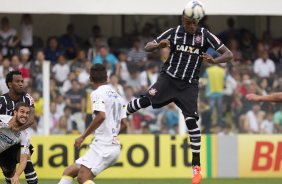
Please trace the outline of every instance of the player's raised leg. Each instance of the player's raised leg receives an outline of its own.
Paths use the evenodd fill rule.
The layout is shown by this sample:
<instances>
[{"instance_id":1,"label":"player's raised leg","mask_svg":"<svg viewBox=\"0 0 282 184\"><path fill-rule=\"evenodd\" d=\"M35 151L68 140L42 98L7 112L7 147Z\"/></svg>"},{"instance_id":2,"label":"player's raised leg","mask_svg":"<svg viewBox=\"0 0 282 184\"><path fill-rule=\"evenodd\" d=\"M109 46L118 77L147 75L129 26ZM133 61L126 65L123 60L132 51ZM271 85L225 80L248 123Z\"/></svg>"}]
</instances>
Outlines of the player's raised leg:
<instances>
[{"instance_id":1,"label":"player's raised leg","mask_svg":"<svg viewBox=\"0 0 282 184\"><path fill-rule=\"evenodd\" d=\"M95 176L91 171L90 169L82 165L81 164L80 170L79 170L77 179L79 183L80 184L95 184L92 180Z\"/></svg>"},{"instance_id":2,"label":"player's raised leg","mask_svg":"<svg viewBox=\"0 0 282 184\"><path fill-rule=\"evenodd\" d=\"M190 139L190 143L192 152L192 184L199 184L202 178L202 175L200 163L200 154L201 138L201 134L200 129L197 124L197 120L193 117L187 117L185 120L189 135Z\"/></svg>"},{"instance_id":3,"label":"player's raised leg","mask_svg":"<svg viewBox=\"0 0 282 184\"><path fill-rule=\"evenodd\" d=\"M145 97L137 98L129 102L127 106L127 115L130 115L134 113L142 108L145 108L151 105L151 103L149 99L150 98L143 96Z\"/></svg>"}]
</instances>

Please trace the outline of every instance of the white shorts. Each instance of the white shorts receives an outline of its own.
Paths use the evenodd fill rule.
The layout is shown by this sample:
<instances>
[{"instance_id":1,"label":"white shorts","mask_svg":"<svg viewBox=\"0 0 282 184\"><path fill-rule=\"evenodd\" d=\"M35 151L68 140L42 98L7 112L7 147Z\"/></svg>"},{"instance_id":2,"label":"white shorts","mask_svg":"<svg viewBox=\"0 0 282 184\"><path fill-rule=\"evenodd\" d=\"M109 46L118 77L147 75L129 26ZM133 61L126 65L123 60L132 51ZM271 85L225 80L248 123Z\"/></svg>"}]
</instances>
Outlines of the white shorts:
<instances>
[{"instance_id":1,"label":"white shorts","mask_svg":"<svg viewBox=\"0 0 282 184\"><path fill-rule=\"evenodd\" d=\"M75 161L75 164L79 167L82 165L90 169L92 173L96 176L101 172L106 169L112 165L118 160L120 154L121 148L120 150L120 145L101 145L95 144L90 148L89 148L87 152L81 157Z\"/></svg>"}]
</instances>

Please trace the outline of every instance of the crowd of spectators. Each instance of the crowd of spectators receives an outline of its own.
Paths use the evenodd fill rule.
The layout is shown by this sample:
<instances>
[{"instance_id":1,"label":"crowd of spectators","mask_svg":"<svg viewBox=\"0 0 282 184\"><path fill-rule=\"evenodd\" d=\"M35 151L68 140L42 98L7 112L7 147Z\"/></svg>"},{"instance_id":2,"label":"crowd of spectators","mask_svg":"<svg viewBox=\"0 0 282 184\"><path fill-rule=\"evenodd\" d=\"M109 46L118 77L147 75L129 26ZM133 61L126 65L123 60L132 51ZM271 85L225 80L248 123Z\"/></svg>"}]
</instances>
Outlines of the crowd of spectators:
<instances>
[{"instance_id":1,"label":"crowd of spectators","mask_svg":"<svg viewBox=\"0 0 282 184\"><path fill-rule=\"evenodd\" d=\"M62 35L50 36L45 45L36 46L33 34L33 24L31 15L23 15L20 24L20 30L16 30L10 26L8 17L1 18L0 39L0 95L8 91L5 82L5 75L12 70L21 70L27 91L34 98L36 118L36 122L31 129L32 134L40 136L43 132L43 108L44 100L42 96L43 81L42 66L44 62L50 62L51 66L50 91L50 134L70 134L82 132L91 122L92 118L90 96L92 90L89 81L89 72L92 64L101 63L105 65L108 71L110 84L127 102L144 93L156 80L162 64L166 59L170 52L168 48L149 54L144 51L144 43L153 40L157 33L152 32L154 25L147 23L139 34L129 35L120 38L104 36L99 26L95 25L91 29L92 33L86 41L76 34L74 24L69 24L66 29L66 33ZM260 103L250 103L244 97L249 93L255 93L264 95L274 92L282 91L282 56L281 38L272 38L270 33L265 32L261 38L257 38L251 31L243 28L235 28L233 19L228 19L228 28L217 35L228 47L234 53L234 60L226 64L216 65L210 65L202 62L202 71L199 86L200 84L199 102L198 106L200 117L199 123L204 133L226 134L231 135L235 133L251 133L255 134L262 133L267 134L282 133L282 104ZM151 133L155 134L166 133L173 135L178 133L180 116L179 109L172 103L161 109L155 109L149 108L141 110L130 117L130 124L126 133L142 134ZM209 49L208 53L213 56L218 56L216 51Z\"/></svg>"}]
</instances>

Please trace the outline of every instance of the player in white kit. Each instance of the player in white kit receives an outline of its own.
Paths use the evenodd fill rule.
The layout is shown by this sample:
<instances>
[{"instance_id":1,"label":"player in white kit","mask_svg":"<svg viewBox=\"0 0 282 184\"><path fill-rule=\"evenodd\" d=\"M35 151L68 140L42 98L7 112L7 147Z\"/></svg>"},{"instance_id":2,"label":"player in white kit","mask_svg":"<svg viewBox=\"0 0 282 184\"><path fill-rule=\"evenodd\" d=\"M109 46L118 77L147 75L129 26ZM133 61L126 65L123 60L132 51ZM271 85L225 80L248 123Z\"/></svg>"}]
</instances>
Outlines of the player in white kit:
<instances>
[{"instance_id":1,"label":"player in white kit","mask_svg":"<svg viewBox=\"0 0 282 184\"><path fill-rule=\"evenodd\" d=\"M21 102L16 105L13 116L7 115L0 115L0 166L6 179L6 183L19 184L19 177L24 170L25 169L28 157L30 154L30 135L26 129L19 131L14 131L28 123L29 118L31 110L29 104ZM18 152L20 149L20 160L18 160ZM18 168L16 170L16 164L19 162ZM29 127L24 127L27 128Z\"/></svg>"},{"instance_id":2,"label":"player in white kit","mask_svg":"<svg viewBox=\"0 0 282 184\"><path fill-rule=\"evenodd\" d=\"M122 98L116 91L107 84L107 73L105 67L99 63L92 66L90 74L90 80L93 84L94 90L91 94L92 107L93 117L94 117L92 122L82 135L75 140L75 145L78 149L86 137L95 131L95 137L90 145L88 150L85 155L76 160L74 164L66 168L60 181L59 184L73 184L73 178L77 177L79 184L94 184L93 179L96 176L101 172L109 167L117 161L119 157L121 149L118 139L119 131L126 128L126 107Z\"/></svg>"}]
</instances>

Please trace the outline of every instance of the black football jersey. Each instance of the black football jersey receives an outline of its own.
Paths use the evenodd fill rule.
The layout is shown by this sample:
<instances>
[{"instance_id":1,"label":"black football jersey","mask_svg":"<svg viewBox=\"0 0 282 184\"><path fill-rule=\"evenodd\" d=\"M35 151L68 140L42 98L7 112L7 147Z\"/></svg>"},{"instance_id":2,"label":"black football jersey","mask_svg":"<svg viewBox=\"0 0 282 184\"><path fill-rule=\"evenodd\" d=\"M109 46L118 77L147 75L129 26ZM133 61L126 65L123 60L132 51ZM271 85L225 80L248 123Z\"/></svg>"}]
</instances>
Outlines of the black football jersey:
<instances>
[{"instance_id":1,"label":"black football jersey","mask_svg":"<svg viewBox=\"0 0 282 184\"><path fill-rule=\"evenodd\" d=\"M164 32L158 37L154 41L157 43L164 39L168 39L170 42L170 48L171 50L169 58L167 59L162 68L162 71L166 72L172 77L191 82L192 79L199 79L199 76L201 65L202 60L200 56L204 51L205 53L210 46L216 50L220 49L224 44L213 34L204 28L198 27L194 34L190 34L184 31L184 26L180 25L175 28L171 28Z\"/></svg>"},{"instance_id":2,"label":"black football jersey","mask_svg":"<svg viewBox=\"0 0 282 184\"><path fill-rule=\"evenodd\" d=\"M17 101L12 100L8 94L9 93L7 93L0 96L0 114L13 115L13 112L17 103L22 102L24 102L30 105L30 106L34 108L34 101L32 97L27 93L25 94Z\"/></svg>"}]
</instances>

